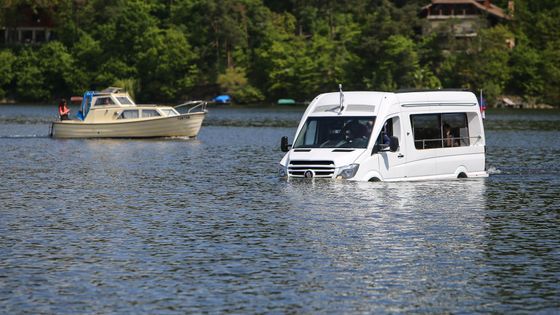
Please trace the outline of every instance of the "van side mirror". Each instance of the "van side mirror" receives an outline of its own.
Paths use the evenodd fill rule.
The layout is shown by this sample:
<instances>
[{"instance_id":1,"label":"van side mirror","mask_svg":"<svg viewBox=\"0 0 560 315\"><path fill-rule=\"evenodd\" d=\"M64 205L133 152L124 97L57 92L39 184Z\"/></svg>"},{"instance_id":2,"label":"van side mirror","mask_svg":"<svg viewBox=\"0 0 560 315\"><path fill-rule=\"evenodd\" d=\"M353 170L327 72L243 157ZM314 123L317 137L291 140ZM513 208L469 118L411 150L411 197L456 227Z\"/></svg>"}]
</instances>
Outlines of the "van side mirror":
<instances>
[{"instance_id":1,"label":"van side mirror","mask_svg":"<svg viewBox=\"0 0 560 315\"><path fill-rule=\"evenodd\" d=\"M383 143L376 144L374 145L372 150L371 155L381 152L388 152L386 151L395 152L399 149L399 141L397 137L393 136L389 138L389 144Z\"/></svg>"},{"instance_id":2,"label":"van side mirror","mask_svg":"<svg viewBox=\"0 0 560 315\"><path fill-rule=\"evenodd\" d=\"M391 152L396 152L399 148L399 141L397 137L393 136L391 137L390 138L390 143L389 148Z\"/></svg>"},{"instance_id":3,"label":"van side mirror","mask_svg":"<svg viewBox=\"0 0 560 315\"><path fill-rule=\"evenodd\" d=\"M372 150L371 156L372 155L380 152L387 151L388 151L389 145L387 144L375 144Z\"/></svg>"},{"instance_id":4,"label":"van side mirror","mask_svg":"<svg viewBox=\"0 0 560 315\"><path fill-rule=\"evenodd\" d=\"M287 136L283 136L281 139L281 151L284 152L288 152L291 148L292 145L290 144L288 144L288 138Z\"/></svg>"}]
</instances>

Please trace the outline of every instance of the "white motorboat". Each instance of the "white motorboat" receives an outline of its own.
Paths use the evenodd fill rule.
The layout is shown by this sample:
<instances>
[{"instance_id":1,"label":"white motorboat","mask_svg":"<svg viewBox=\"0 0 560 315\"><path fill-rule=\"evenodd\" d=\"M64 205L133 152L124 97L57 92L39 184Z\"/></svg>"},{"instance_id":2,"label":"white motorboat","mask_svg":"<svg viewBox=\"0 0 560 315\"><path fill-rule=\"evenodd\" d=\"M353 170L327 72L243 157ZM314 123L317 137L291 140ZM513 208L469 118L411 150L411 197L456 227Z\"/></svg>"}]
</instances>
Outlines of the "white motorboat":
<instances>
[{"instance_id":1,"label":"white motorboat","mask_svg":"<svg viewBox=\"0 0 560 315\"><path fill-rule=\"evenodd\" d=\"M118 88L109 88L99 92L93 91L87 91L82 98L81 109L77 115L77 119L52 122L51 131L51 136L55 138L139 138L162 137L196 137L201 127L203 120L207 113L205 101L193 101L175 106L137 105L127 93ZM191 106L185 113L179 113L175 108Z\"/></svg>"}]
</instances>

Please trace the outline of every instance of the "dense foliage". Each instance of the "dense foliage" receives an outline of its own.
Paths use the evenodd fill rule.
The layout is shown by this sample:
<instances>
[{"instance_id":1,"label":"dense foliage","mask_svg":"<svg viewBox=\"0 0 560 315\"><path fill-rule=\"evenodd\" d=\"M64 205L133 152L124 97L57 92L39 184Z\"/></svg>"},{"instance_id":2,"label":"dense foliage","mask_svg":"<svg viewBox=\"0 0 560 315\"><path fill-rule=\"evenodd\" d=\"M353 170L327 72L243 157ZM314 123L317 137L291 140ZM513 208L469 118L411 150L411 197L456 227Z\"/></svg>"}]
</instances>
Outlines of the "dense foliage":
<instances>
[{"instance_id":1,"label":"dense foliage","mask_svg":"<svg viewBox=\"0 0 560 315\"><path fill-rule=\"evenodd\" d=\"M88 89L119 85L132 89L141 101L169 101L202 96L209 97L217 93L229 93L239 102L271 101L286 97L306 101L320 92L334 91L341 82L345 89L392 90L404 88L465 88L475 91L482 89L490 100L504 94L519 95L532 102L560 105L560 18L560 4L555 0L515 0L515 19L480 31L476 40L457 40L451 33L421 34L422 23L427 23L417 14L430 0L359 0L347 1L325 0L76 0L4 0L1 5L0 24L22 13L17 9L24 5L47 11L56 19L56 39L41 45L0 46L0 98L9 97L19 100L46 100L65 95L76 94ZM517 44L512 49L506 45L507 38L515 38ZM497 1L493 4L506 8L507 0Z\"/></svg>"}]
</instances>

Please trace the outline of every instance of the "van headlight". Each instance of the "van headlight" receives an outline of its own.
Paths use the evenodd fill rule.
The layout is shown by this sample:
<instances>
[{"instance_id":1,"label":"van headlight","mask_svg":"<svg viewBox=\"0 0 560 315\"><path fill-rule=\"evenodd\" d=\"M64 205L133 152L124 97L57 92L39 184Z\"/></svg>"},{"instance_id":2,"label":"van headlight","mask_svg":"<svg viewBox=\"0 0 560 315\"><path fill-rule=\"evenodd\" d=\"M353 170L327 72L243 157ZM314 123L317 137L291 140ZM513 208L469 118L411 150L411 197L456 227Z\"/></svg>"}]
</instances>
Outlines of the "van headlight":
<instances>
[{"instance_id":1,"label":"van headlight","mask_svg":"<svg viewBox=\"0 0 560 315\"><path fill-rule=\"evenodd\" d=\"M347 179L351 178L355 176L358 170L359 166L359 164L353 164L349 165L341 167L338 175L337 178L342 179Z\"/></svg>"},{"instance_id":2,"label":"van headlight","mask_svg":"<svg viewBox=\"0 0 560 315\"><path fill-rule=\"evenodd\" d=\"M280 165L279 165L278 169L278 173L279 177L286 177L287 174L286 169L284 166Z\"/></svg>"}]
</instances>

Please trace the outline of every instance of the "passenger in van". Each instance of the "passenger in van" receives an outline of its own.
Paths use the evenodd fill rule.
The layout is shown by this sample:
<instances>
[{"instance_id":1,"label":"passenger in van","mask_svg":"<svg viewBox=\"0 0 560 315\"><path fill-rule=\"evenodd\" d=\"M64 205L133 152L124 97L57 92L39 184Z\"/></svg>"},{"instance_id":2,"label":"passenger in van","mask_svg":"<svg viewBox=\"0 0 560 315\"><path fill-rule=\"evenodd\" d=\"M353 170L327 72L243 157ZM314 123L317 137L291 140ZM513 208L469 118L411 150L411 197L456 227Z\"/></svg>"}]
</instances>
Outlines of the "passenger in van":
<instances>
[{"instance_id":1,"label":"passenger in van","mask_svg":"<svg viewBox=\"0 0 560 315\"><path fill-rule=\"evenodd\" d=\"M386 129L383 129L382 132L383 140L383 144L385 144L389 145L390 143L390 138L388 134Z\"/></svg>"},{"instance_id":2,"label":"passenger in van","mask_svg":"<svg viewBox=\"0 0 560 315\"><path fill-rule=\"evenodd\" d=\"M382 144L390 145L390 138L388 125L390 122L390 120L389 120L387 121L386 121L383 127L381 132L382 138Z\"/></svg>"},{"instance_id":3,"label":"passenger in van","mask_svg":"<svg viewBox=\"0 0 560 315\"><path fill-rule=\"evenodd\" d=\"M345 138L345 140L350 141L367 138L368 134L368 130L367 127L356 120L352 120L345 125L342 130L343 130L343 134Z\"/></svg>"},{"instance_id":4,"label":"passenger in van","mask_svg":"<svg viewBox=\"0 0 560 315\"><path fill-rule=\"evenodd\" d=\"M388 136L386 132L382 132L383 138L383 144L390 145L390 143L391 141L389 136Z\"/></svg>"},{"instance_id":5,"label":"passenger in van","mask_svg":"<svg viewBox=\"0 0 560 315\"><path fill-rule=\"evenodd\" d=\"M452 134L450 126L446 123L443 126L443 139L444 147L451 147L455 146L455 142L453 134Z\"/></svg>"}]
</instances>

